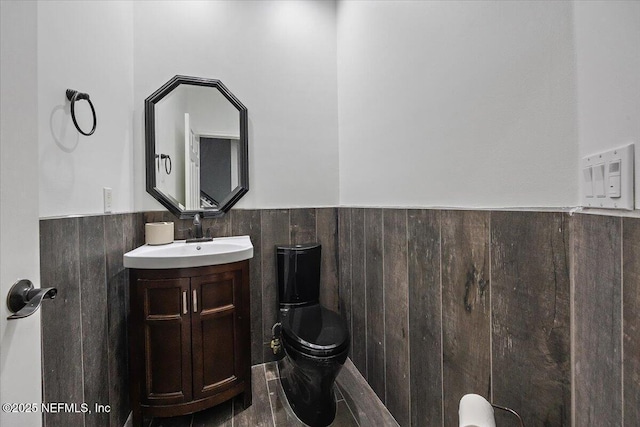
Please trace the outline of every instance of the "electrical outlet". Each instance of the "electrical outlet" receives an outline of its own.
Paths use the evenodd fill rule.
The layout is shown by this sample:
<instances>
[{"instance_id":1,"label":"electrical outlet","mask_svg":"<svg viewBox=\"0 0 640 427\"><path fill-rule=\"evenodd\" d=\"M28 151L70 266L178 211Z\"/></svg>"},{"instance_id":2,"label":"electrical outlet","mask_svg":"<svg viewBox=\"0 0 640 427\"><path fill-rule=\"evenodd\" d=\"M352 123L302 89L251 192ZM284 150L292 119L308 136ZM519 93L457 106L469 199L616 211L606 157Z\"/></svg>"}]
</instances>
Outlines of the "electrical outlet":
<instances>
[{"instance_id":1,"label":"electrical outlet","mask_svg":"<svg viewBox=\"0 0 640 427\"><path fill-rule=\"evenodd\" d=\"M112 189L104 186L103 190L104 212L105 213L111 213L112 211L112 206L113 200L112 193Z\"/></svg>"}]
</instances>

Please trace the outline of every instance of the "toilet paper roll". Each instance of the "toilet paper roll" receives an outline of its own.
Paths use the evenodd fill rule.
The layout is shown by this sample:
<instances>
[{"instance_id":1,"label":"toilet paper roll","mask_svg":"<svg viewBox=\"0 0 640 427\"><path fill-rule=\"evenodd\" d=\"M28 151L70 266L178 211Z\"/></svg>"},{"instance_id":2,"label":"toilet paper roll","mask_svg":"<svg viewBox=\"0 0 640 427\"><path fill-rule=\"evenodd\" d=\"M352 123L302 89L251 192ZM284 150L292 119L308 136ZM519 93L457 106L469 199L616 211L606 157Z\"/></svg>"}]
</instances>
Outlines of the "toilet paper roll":
<instances>
[{"instance_id":1,"label":"toilet paper roll","mask_svg":"<svg viewBox=\"0 0 640 427\"><path fill-rule=\"evenodd\" d=\"M489 402L482 396L475 394L467 394L461 398L459 405L459 427L496 427L493 408Z\"/></svg>"},{"instance_id":2,"label":"toilet paper roll","mask_svg":"<svg viewBox=\"0 0 640 427\"><path fill-rule=\"evenodd\" d=\"M173 242L174 234L174 222L157 222L153 223L145 223L145 236L146 244L151 245L161 245L171 243Z\"/></svg>"}]
</instances>

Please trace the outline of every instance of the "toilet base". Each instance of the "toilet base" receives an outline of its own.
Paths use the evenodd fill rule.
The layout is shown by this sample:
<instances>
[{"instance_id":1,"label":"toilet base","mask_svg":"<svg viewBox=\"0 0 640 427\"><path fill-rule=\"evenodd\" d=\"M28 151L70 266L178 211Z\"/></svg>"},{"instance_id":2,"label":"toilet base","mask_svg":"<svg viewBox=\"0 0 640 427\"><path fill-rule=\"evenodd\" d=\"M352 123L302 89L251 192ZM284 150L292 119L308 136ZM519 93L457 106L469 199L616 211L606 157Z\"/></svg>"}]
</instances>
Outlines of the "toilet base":
<instances>
[{"instance_id":1,"label":"toilet base","mask_svg":"<svg viewBox=\"0 0 640 427\"><path fill-rule=\"evenodd\" d=\"M298 418L306 424L312 427L325 427L331 424L335 418L336 410L335 395L333 389L336 378L347 357L348 349L336 355L328 357L317 357L306 355L291 347L284 342L285 357L278 362L280 373L280 380L289 404Z\"/></svg>"}]
</instances>

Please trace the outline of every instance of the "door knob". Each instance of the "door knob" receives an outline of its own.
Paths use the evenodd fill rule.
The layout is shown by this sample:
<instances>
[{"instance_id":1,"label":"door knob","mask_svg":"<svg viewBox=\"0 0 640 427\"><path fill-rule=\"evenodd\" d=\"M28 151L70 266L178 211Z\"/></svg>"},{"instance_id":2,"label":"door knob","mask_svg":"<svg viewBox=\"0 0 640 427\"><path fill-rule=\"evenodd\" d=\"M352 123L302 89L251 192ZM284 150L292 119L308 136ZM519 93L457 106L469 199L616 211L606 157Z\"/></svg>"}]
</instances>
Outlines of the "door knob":
<instances>
[{"instance_id":1,"label":"door knob","mask_svg":"<svg viewBox=\"0 0 640 427\"><path fill-rule=\"evenodd\" d=\"M12 286L7 297L7 305L10 311L14 313L6 319L13 320L30 316L38 310L44 299L54 299L57 294L57 289L52 287L50 288L34 288L32 281L25 279L21 279Z\"/></svg>"}]
</instances>

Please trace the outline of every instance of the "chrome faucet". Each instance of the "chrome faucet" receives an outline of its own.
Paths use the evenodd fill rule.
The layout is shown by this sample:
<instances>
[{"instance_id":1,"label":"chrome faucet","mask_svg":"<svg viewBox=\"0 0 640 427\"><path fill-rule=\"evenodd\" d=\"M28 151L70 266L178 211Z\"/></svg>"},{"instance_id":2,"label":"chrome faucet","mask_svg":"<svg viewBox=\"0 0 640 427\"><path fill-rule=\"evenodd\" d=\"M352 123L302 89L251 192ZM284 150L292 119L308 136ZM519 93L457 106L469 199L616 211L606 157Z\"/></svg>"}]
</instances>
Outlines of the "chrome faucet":
<instances>
[{"instance_id":1,"label":"chrome faucet","mask_svg":"<svg viewBox=\"0 0 640 427\"><path fill-rule=\"evenodd\" d=\"M199 213L196 213L194 217L193 224L193 229L192 233L193 237L186 240L186 243L197 242L210 241L213 239L210 237L204 237L201 219Z\"/></svg>"}]
</instances>

